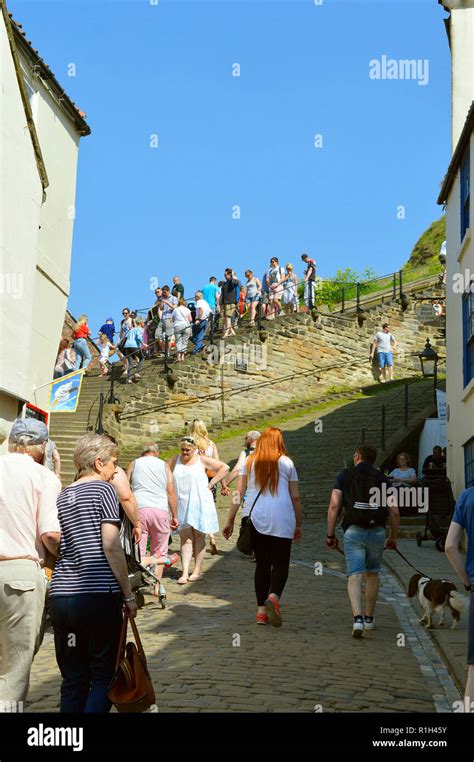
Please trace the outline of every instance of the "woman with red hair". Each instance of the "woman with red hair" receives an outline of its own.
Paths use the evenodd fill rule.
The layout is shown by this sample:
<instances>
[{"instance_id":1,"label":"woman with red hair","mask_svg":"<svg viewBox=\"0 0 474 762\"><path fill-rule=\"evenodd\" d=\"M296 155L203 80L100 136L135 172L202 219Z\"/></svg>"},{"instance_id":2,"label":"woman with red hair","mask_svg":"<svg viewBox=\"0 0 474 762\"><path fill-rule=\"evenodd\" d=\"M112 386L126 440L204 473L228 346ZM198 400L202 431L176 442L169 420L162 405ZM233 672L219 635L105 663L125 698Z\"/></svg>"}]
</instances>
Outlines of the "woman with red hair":
<instances>
[{"instance_id":1,"label":"woman with red hair","mask_svg":"<svg viewBox=\"0 0 474 762\"><path fill-rule=\"evenodd\" d=\"M251 523L252 542L256 560L255 583L257 602L257 624L267 624L269 620L273 626L280 627L282 620L279 602L288 576L292 540L300 542L302 516L297 474L293 461L287 456L281 429L270 427L265 430L257 441L255 449L240 470L237 486L237 499L230 511L228 521L222 532L227 539L232 535L235 516L241 501L244 496L244 512Z\"/></svg>"}]
</instances>

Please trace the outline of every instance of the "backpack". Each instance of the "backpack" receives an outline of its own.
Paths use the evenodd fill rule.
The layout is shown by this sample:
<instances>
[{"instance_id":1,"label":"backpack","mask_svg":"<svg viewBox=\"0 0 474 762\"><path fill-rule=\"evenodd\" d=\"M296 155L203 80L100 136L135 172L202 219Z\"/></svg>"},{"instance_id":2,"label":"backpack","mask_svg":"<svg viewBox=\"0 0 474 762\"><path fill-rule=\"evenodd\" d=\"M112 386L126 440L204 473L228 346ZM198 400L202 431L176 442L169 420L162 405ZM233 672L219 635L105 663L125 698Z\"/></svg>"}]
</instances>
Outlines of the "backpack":
<instances>
[{"instance_id":1,"label":"backpack","mask_svg":"<svg viewBox=\"0 0 474 762\"><path fill-rule=\"evenodd\" d=\"M356 468L352 475L351 482L348 491L349 504L346 507L343 523L344 530L353 525L364 528L381 527L385 527L389 512L387 507L378 505L374 507L374 497L371 489L376 488L380 491L383 483L383 474L375 468L369 469L358 469Z\"/></svg>"}]
</instances>

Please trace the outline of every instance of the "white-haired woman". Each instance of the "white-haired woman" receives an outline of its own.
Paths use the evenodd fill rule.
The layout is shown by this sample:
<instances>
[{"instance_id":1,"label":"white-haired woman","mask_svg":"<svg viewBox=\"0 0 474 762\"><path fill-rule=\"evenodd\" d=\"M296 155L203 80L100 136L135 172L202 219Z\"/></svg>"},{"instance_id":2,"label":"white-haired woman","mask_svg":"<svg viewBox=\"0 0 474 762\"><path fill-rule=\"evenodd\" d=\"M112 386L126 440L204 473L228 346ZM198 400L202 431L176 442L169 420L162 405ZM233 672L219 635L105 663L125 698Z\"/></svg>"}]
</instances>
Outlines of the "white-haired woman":
<instances>
[{"instance_id":1,"label":"white-haired woman","mask_svg":"<svg viewBox=\"0 0 474 762\"><path fill-rule=\"evenodd\" d=\"M180 443L180 454L173 457L169 462L174 479L178 500L178 516L182 558L182 575L177 583L182 584L200 579L202 563L205 555L205 535L217 532L219 528L217 513L211 489L224 478L229 469L228 465L216 459L198 453L195 440L189 436L184 436ZM189 574L191 559L194 555L195 562L193 574ZM205 470L214 472L215 476L208 480Z\"/></svg>"},{"instance_id":2,"label":"white-haired woman","mask_svg":"<svg viewBox=\"0 0 474 762\"><path fill-rule=\"evenodd\" d=\"M193 438L196 443L198 453L219 461L219 454L216 444L210 439L205 422L201 419L194 419L192 423L188 425L188 435ZM214 534L210 534L210 551L211 555L216 555L218 551L216 541ZM206 468L206 472L209 482L215 476L215 472ZM215 485L211 490L213 496L214 502L217 503L217 490Z\"/></svg>"},{"instance_id":3,"label":"white-haired woman","mask_svg":"<svg viewBox=\"0 0 474 762\"><path fill-rule=\"evenodd\" d=\"M76 481L60 493L57 503L61 531L60 554L53 573L49 596L55 643L56 658L62 675L60 712L73 713L104 713L109 711L111 704L107 697L108 688L114 672L123 616L135 617L137 608L128 577L126 561L119 539L120 521L119 506L115 490L110 483L116 471L118 454L116 445L106 436L87 434L77 441L74 457L77 474Z\"/></svg>"},{"instance_id":4,"label":"white-haired woman","mask_svg":"<svg viewBox=\"0 0 474 762\"><path fill-rule=\"evenodd\" d=\"M153 594L162 601L166 596L166 591L162 581L164 565L169 566L171 561L168 557L168 544L171 530L178 529L177 506L177 501L173 477L168 464L160 458L159 446L152 442L144 445L141 456L129 464L127 471L127 475L138 506L142 531L140 543L140 551L144 565L155 565L152 560L156 558L156 567L154 573L160 582L154 586ZM150 537L150 559L146 558L147 542Z\"/></svg>"},{"instance_id":5,"label":"white-haired woman","mask_svg":"<svg viewBox=\"0 0 474 762\"><path fill-rule=\"evenodd\" d=\"M73 331L73 347L76 354L75 367L76 371L82 368L86 371L91 361L91 355L88 347L87 340L90 335L90 330L87 324L88 322L88 315L81 315L76 323L75 323Z\"/></svg>"}]
</instances>

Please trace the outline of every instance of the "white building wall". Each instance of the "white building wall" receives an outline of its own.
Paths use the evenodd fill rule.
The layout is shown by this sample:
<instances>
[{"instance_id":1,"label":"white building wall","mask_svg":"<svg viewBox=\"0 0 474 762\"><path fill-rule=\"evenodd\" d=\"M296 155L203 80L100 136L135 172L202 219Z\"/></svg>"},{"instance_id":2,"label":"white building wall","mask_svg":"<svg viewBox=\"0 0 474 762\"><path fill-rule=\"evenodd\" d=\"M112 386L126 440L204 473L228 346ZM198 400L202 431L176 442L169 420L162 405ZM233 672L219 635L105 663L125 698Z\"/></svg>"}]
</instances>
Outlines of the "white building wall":
<instances>
[{"instance_id":1,"label":"white building wall","mask_svg":"<svg viewBox=\"0 0 474 762\"><path fill-rule=\"evenodd\" d=\"M32 391L29 356L31 347L31 332L36 274L36 255L41 212L42 188L19 89L3 18L0 14L0 202L1 311L0 332L0 436L11 421L12 411L18 407L18 398L30 399ZM17 402L13 405L7 399L10 394Z\"/></svg>"},{"instance_id":2,"label":"white building wall","mask_svg":"<svg viewBox=\"0 0 474 762\"><path fill-rule=\"evenodd\" d=\"M49 182L45 200L42 206L36 259L37 267L35 294L34 292L30 364L30 381L35 386L41 386L52 378L59 340L61 335L70 287L70 270L73 235L79 136L68 118L58 106L53 95L38 81L30 80L37 93L37 106L36 127ZM47 389L37 392L37 404L41 407L46 400Z\"/></svg>"},{"instance_id":3,"label":"white building wall","mask_svg":"<svg viewBox=\"0 0 474 762\"><path fill-rule=\"evenodd\" d=\"M472 223L474 211L472 186L470 212L471 228L467 231L462 245L460 237L460 170L449 194L446 210L447 249L446 324L447 401L449 406L447 428L448 475L453 483L454 492L456 496L464 489L464 455L463 444L474 435L474 379L465 389L463 374L463 353L462 294L457 284L460 283L459 274L467 289L471 276L474 278L474 245L472 235ZM470 151L471 179L474 177L474 138L471 134Z\"/></svg>"},{"instance_id":4,"label":"white building wall","mask_svg":"<svg viewBox=\"0 0 474 762\"><path fill-rule=\"evenodd\" d=\"M74 123L46 84L33 75L29 59L23 53L19 53L22 72L28 83L28 91L39 142L49 182L44 195L4 21L0 13L0 208L1 286L4 292L8 277L13 285L20 283L22 288L9 294L1 293L0 346L0 444L9 431L11 422L16 416L20 400L29 401L46 408L47 387L35 393L35 388L51 381L67 305L72 247L79 136Z\"/></svg>"},{"instance_id":5,"label":"white building wall","mask_svg":"<svg viewBox=\"0 0 474 762\"><path fill-rule=\"evenodd\" d=\"M452 66L452 151L453 153L462 131L469 108L474 97L474 0L445 0L444 5L451 8L450 39Z\"/></svg>"}]
</instances>

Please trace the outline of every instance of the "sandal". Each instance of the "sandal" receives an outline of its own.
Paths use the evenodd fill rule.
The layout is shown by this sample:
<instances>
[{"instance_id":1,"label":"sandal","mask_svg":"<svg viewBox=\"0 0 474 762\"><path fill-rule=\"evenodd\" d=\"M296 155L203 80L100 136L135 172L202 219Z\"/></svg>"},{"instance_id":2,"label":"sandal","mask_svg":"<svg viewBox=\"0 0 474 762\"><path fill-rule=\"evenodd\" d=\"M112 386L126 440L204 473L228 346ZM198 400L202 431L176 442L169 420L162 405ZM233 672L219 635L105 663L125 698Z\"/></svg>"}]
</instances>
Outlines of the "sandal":
<instances>
[{"instance_id":1,"label":"sandal","mask_svg":"<svg viewBox=\"0 0 474 762\"><path fill-rule=\"evenodd\" d=\"M189 580L190 581L197 581L201 579L202 579L202 575L190 575Z\"/></svg>"},{"instance_id":2,"label":"sandal","mask_svg":"<svg viewBox=\"0 0 474 762\"><path fill-rule=\"evenodd\" d=\"M217 543L216 542L214 538L210 538L210 551L211 555L217 555L218 553Z\"/></svg>"},{"instance_id":3,"label":"sandal","mask_svg":"<svg viewBox=\"0 0 474 762\"><path fill-rule=\"evenodd\" d=\"M189 578L180 577L177 581L178 584L182 585L186 584L189 580Z\"/></svg>"}]
</instances>

